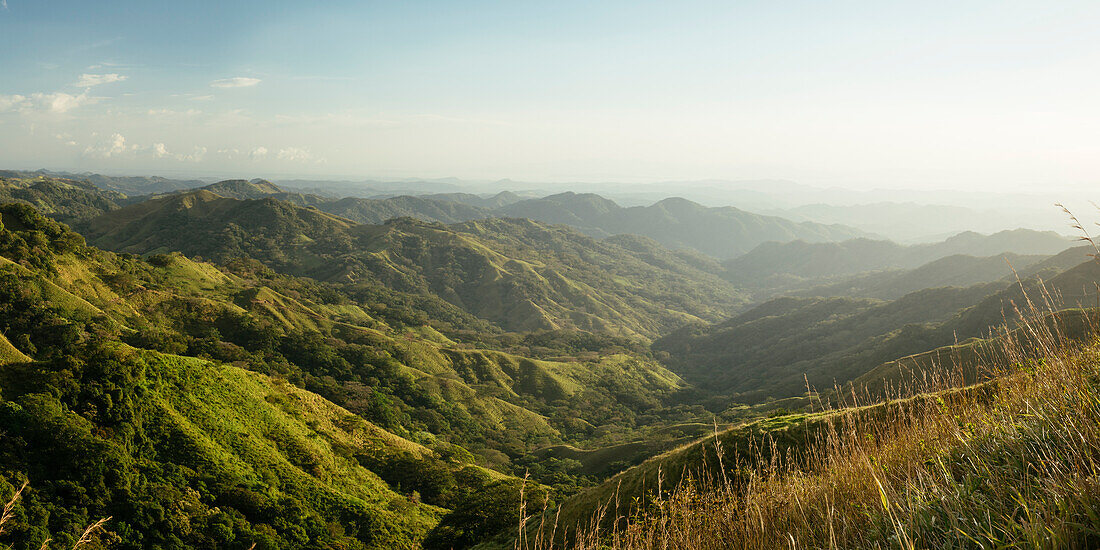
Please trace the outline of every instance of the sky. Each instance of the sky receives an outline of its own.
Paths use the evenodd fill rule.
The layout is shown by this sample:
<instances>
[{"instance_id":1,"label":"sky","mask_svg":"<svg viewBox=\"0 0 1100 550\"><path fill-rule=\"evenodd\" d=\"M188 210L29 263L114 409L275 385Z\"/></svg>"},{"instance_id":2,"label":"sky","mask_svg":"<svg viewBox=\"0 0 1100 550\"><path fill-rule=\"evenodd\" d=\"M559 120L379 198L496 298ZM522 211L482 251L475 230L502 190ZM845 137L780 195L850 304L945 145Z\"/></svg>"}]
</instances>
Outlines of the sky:
<instances>
[{"instance_id":1,"label":"sky","mask_svg":"<svg viewBox=\"0 0 1100 550\"><path fill-rule=\"evenodd\" d=\"M786 179L812 185L858 188L947 188L992 190L1091 189L1100 182L1100 2L675 1L435 2L205 2L0 0L0 167L149 174L212 174L241 177L439 178L634 182L703 179Z\"/></svg>"}]
</instances>

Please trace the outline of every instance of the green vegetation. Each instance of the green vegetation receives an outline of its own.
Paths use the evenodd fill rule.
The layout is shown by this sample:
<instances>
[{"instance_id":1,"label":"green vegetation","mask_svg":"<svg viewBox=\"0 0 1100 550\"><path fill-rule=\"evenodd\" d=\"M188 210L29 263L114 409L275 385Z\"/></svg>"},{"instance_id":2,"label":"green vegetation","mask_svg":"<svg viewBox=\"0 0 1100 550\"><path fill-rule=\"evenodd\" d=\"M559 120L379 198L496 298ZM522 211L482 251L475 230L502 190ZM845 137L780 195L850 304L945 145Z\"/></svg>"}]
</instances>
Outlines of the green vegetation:
<instances>
[{"instance_id":1,"label":"green vegetation","mask_svg":"<svg viewBox=\"0 0 1100 550\"><path fill-rule=\"evenodd\" d=\"M849 548L1089 548L1100 540L1099 502L1095 484L1100 443L1100 343L1095 340L1096 312L1092 312L1086 347L1065 340L1059 316L1018 317L1020 329L996 343L996 360L984 366L992 381L961 389L947 389L927 379L916 396L877 404L778 417L746 424L652 460L566 502L553 516L552 528L528 531L518 548L568 547L581 549L838 547Z\"/></svg>"},{"instance_id":2,"label":"green vegetation","mask_svg":"<svg viewBox=\"0 0 1100 550\"><path fill-rule=\"evenodd\" d=\"M118 202L125 197L120 194L101 191L92 184L80 181L38 177L34 178L8 178L0 177L0 203L21 203L33 206L40 212L53 218L70 223L88 219L118 208Z\"/></svg>"},{"instance_id":3,"label":"green vegetation","mask_svg":"<svg viewBox=\"0 0 1100 550\"><path fill-rule=\"evenodd\" d=\"M26 519L17 538L31 546L46 533L72 533L97 517L112 515L117 523L106 530L137 546L243 546L262 539L274 547L320 545L416 546L438 519L449 517L431 541L463 540L490 527L454 522L487 485L507 479L474 463L522 474L532 462L524 457L541 446L564 444L616 444L653 423L699 417L703 409L676 405L673 399L682 386L679 378L638 352L634 341L556 331L513 337L493 332L484 339L569 359L528 359L504 352L461 346L426 325L403 324L363 306L339 287L275 273L251 261L235 261L222 270L175 255L153 255L146 260L87 247L78 235L22 204L1 205L0 315L7 369L0 381L0 396L21 410L36 406L32 415L11 417L6 432L42 435L47 429L30 421L45 414L34 400L45 391L58 425L89 433L86 445L117 446L118 459L97 470L111 480L51 477L53 469L35 469L38 445L28 443L3 461L10 484L33 480L23 508L42 501L42 518L70 510L66 523ZM128 531L143 523L117 508L184 493L189 486L202 497L187 514L212 515L214 507L226 513L232 544L210 542L213 535L196 526L164 531L148 541ZM555 486L555 495L568 494L599 479L565 464L534 473ZM261 515L226 504L222 493L238 486L254 492L273 483ZM153 490L133 463L150 468L189 468ZM71 486L104 486L98 496L75 503L55 488L63 481ZM298 527L270 524L283 505L304 509ZM104 423L99 402L132 404L138 410ZM127 375L88 395L105 373L100 367L117 364ZM56 461L78 463L74 453L42 439ZM288 473L279 456L297 468ZM517 491L515 483L493 491Z\"/></svg>"},{"instance_id":4,"label":"green vegetation","mask_svg":"<svg viewBox=\"0 0 1100 550\"><path fill-rule=\"evenodd\" d=\"M0 497L18 493L0 542L36 549L48 535L69 546L102 517L93 544L117 548L486 548L507 546L529 514L547 506L567 535L617 497L605 526L627 525L643 534L668 511L665 488L680 487L673 497L688 522L710 506L746 506L745 487L819 474L844 425L884 446L895 430L920 429L946 409L979 416L1005 386L1065 358L1049 342L1066 347L1092 333L1100 267L1075 248L1051 258L1043 255L1067 243L1062 237L1026 232L957 237L936 245L909 247L871 241L758 246L751 254L723 263L705 254L733 256L765 238L827 240L851 236L846 228L802 224L672 199L644 208L622 208L597 196L565 195L525 202L513 194L339 199L284 190L264 180L229 180L180 193L172 180L110 181L159 191L152 197L130 198L77 179L5 173L0 205ZM846 541L869 541L882 519L849 520ZM989 328L1034 307L1058 313L992 333ZM492 217L510 208L575 226ZM581 543L636 544L580 527ZM886 497L900 495L905 480L892 479ZM723 227L722 242L702 228ZM806 251L806 258L782 258L789 250ZM772 296L783 288L801 290L794 296ZM912 388L936 394L910 398Z\"/></svg>"},{"instance_id":5,"label":"green vegetation","mask_svg":"<svg viewBox=\"0 0 1100 550\"><path fill-rule=\"evenodd\" d=\"M849 298L777 298L716 326L690 326L655 342L654 349L668 353L664 363L691 383L706 385L719 393L732 393L737 401L756 402L771 397L777 398L804 395L808 385L821 391L848 382L888 361L989 334L989 329L1014 316L1016 310L1029 310L1027 295L1035 297L1043 307L1054 309L1094 305L1098 296L1092 282L1100 279L1100 265L1089 261L1046 280L1042 290L1040 279L1032 278L1021 283L992 283L963 288L950 287L917 291L890 302Z\"/></svg>"},{"instance_id":6,"label":"green vegetation","mask_svg":"<svg viewBox=\"0 0 1100 550\"><path fill-rule=\"evenodd\" d=\"M386 289L419 297L424 301L442 299L466 313L511 331L574 329L650 338L691 320L716 320L729 308L744 300L734 288L717 276L718 266L712 261L670 252L655 247L645 250L629 242L597 241L567 229L521 220L496 219L446 226L401 218L380 226L360 225L338 217L271 199L243 202L202 191L143 202L96 218L83 227L94 245L117 251L146 254L176 250L222 262L243 258L257 259L276 271L354 287L381 283Z\"/></svg>"}]
</instances>

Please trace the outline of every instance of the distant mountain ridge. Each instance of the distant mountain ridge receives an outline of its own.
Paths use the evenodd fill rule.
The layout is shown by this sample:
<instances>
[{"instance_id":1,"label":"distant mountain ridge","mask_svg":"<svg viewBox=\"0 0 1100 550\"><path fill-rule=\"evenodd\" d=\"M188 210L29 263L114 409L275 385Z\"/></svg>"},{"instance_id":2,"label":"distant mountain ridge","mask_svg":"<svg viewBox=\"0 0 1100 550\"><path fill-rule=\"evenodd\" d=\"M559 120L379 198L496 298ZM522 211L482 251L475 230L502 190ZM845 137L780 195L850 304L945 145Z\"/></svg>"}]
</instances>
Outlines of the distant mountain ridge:
<instances>
[{"instance_id":1,"label":"distant mountain ridge","mask_svg":"<svg viewBox=\"0 0 1100 550\"><path fill-rule=\"evenodd\" d=\"M1073 241L1054 232L1017 229L986 235L970 232L961 233L939 243L905 246L890 241L863 239L826 243L813 243L802 241L764 243L747 254L726 261L727 277L732 281L745 284L771 277L788 276L806 279L849 276L866 272L889 269L913 268L944 257L960 254L981 257L1007 253L1026 255L1051 255L1060 253L1072 245Z\"/></svg>"},{"instance_id":2,"label":"distant mountain ridge","mask_svg":"<svg viewBox=\"0 0 1100 550\"><path fill-rule=\"evenodd\" d=\"M304 193L290 193L265 180L226 180L202 188L229 198L250 199L269 197L288 201L301 206L310 206L363 223L378 224L397 217L412 217L427 221L454 223L497 217L519 217L547 223L568 225L596 238L622 234L635 234L651 238L668 248L695 250L720 259L733 257L744 253L766 241L786 241L800 239L812 242L840 240L868 235L862 231L839 225L826 225L809 222L797 223L778 217L758 215L731 207L707 207L683 198L667 198L647 207L622 207L612 200L593 194L562 193L541 198L525 199L512 192L503 192L487 197L463 193L445 193L414 196L406 195L383 198L348 197L337 199Z\"/></svg>"},{"instance_id":3,"label":"distant mountain ridge","mask_svg":"<svg viewBox=\"0 0 1100 550\"><path fill-rule=\"evenodd\" d=\"M831 226L809 222L797 223L779 217L758 215L732 207L707 207L686 199L675 197L664 199L650 206L622 207L613 201L597 195L567 192L538 199L521 201L498 209L497 214L527 218L544 222L571 225L597 237L618 234L636 234L649 237L669 248L690 248L720 259L734 257L747 252L763 242L801 239L812 242L841 240L868 235L862 231L839 225Z\"/></svg>"},{"instance_id":4,"label":"distant mountain ridge","mask_svg":"<svg viewBox=\"0 0 1100 550\"><path fill-rule=\"evenodd\" d=\"M1100 263L1088 260L1080 246L1057 258L1055 265L1072 261L1072 255L1077 255L1076 266L1045 279L1002 280L965 287L924 288L889 302L864 298L808 296L775 298L724 322L707 326L689 326L655 342L653 348L670 353L669 368L690 382L704 384L716 391L743 393L742 399L795 396L804 391L805 381L824 389L853 380L884 362L987 334L990 328L1015 317L1015 308L1025 309L1029 297L1042 303L1048 295L1056 302L1050 305L1055 309L1089 306L1099 298L1092 282L1100 279Z\"/></svg>"}]
</instances>

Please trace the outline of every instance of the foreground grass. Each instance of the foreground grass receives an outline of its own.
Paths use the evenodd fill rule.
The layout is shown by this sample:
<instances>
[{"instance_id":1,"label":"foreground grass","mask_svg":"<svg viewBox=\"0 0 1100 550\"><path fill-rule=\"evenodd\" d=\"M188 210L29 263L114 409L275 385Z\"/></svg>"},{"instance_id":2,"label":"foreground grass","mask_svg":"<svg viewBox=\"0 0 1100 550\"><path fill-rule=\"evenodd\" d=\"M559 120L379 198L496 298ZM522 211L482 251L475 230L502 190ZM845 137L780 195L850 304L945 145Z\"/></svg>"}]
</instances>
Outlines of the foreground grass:
<instances>
[{"instance_id":1,"label":"foreground grass","mask_svg":"<svg viewBox=\"0 0 1100 550\"><path fill-rule=\"evenodd\" d=\"M832 414L824 437L808 443L804 449L788 452L765 439L759 443L764 452L747 457L725 456L719 475L690 476L671 490L662 492L626 517L596 519L589 528L563 542L551 526L539 534L528 528L515 546L526 550L566 546L582 550L765 548L1100 548L1100 340L1086 346L1069 346L1054 328L1022 323L1031 332L1026 342L1008 341L996 380L966 391L947 391L896 402L890 417L867 423L856 415Z\"/></svg>"}]
</instances>

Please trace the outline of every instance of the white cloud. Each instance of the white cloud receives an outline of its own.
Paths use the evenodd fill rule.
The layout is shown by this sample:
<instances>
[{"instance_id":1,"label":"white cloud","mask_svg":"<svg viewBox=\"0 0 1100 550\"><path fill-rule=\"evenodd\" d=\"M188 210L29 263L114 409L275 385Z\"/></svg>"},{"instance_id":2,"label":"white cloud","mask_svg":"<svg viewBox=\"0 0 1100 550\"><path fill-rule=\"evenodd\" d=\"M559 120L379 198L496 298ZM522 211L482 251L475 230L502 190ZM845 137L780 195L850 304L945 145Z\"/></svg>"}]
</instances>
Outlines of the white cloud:
<instances>
[{"instance_id":1,"label":"white cloud","mask_svg":"<svg viewBox=\"0 0 1100 550\"><path fill-rule=\"evenodd\" d=\"M8 7L7 0L0 0L0 8L2 8L4 10L8 10Z\"/></svg>"},{"instance_id":2,"label":"white cloud","mask_svg":"<svg viewBox=\"0 0 1100 550\"><path fill-rule=\"evenodd\" d=\"M164 143L155 143L148 147L140 147L140 151L149 151L155 158L162 159L168 159L180 161L197 162L203 160L208 148L202 147L194 147L191 153L187 154L175 154L170 152Z\"/></svg>"},{"instance_id":3,"label":"white cloud","mask_svg":"<svg viewBox=\"0 0 1100 550\"><path fill-rule=\"evenodd\" d=\"M88 146L84 152L84 156L92 156L108 158L122 154L128 151L137 150L137 145L128 145L124 136L116 132L107 140L96 145Z\"/></svg>"},{"instance_id":4,"label":"white cloud","mask_svg":"<svg viewBox=\"0 0 1100 550\"><path fill-rule=\"evenodd\" d=\"M73 86L86 88L105 84L123 81L127 79L127 76L115 73L103 74L81 74L77 82Z\"/></svg>"},{"instance_id":5,"label":"white cloud","mask_svg":"<svg viewBox=\"0 0 1100 550\"><path fill-rule=\"evenodd\" d=\"M214 99L214 95L203 95L199 96L195 96L188 99L194 101L209 101Z\"/></svg>"},{"instance_id":6,"label":"white cloud","mask_svg":"<svg viewBox=\"0 0 1100 550\"><path fill-rule=\"evenodd\" d=\"M232 78L220 79L212 81L210 84L211 87L220 88L233 88L254 86L260 83L260 79L245 77L234 77Z\"/></svg>"},{"instance_id":7,"label":"white cloud","mask_svg":"<svg viewBox=\"0 0 1100 550\"><path fill-rule=\"evenodd\" d=\"M86 104L95 103L99 98L88 97L86 92L79 95L74 95L61 92L47 93L37 92L26 96L17 94L13 95L0 95L0 112L8 111L64 113Z\"/></svg>"},{"instance_id":8,"label":"white cloud","mask_svg":"<svg viewBox=\"0 0 1100 550\"><path fill-rule=\"evenodd\" d=\"M192 162L199 162L203 160L203 158L207 152L207 147L195 147L192 153L187 155L177 155L177 158L180 160Z\"/></svg>"},{"instance_id":9,"label":"white cloud","mask_svg":"<svg viewBox=\"0 0 1100 550\"><path fill-rule=\"evenodd\" d=\"M308 162L313 161L322 162L322 159L317 159L307 150L295 147L289 147L278 150L276 157L280 160L284 160L294 162Z\"/></svg>"},{"instance_id":10,"label":"white cloud","mask_svg":"<svg viewBox=\"0 0 1100 550\"><path fill-rule=\"evenodd\" d=\"M22 95L15 94L17 95L0 95L0 112L11 110L13 110L22 105L24 105L28 98Z\"/></svg>"},{"instance_id":11,"label":"white cloud","mask_svg":"<svg viewBox=\"0 0 1100 550\"><path fill-rule=\"evenodd\" d=\"M254 148L242 150L237 148L225 148L217 150L216 153L229 160L244 159L255 161L263 159L268 155L269 151L266 147L258 146Z\"/></svg>"},{"instance_id":12,"label":"white cloud","mask_svg":"<svg viewBox=\"0 0 1100 550\"><path fill-rule=\"evenodd\" d=\"M32 99L47 111L55 113L64 113L71 110L86 104L95 102L96 99L88 97L85 92L77 96L61 92L56 92L51 94L38 93L32 94Z\"/></svg>"}]
</instances>

